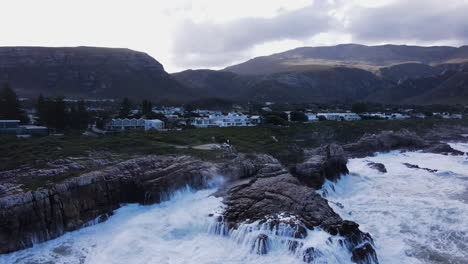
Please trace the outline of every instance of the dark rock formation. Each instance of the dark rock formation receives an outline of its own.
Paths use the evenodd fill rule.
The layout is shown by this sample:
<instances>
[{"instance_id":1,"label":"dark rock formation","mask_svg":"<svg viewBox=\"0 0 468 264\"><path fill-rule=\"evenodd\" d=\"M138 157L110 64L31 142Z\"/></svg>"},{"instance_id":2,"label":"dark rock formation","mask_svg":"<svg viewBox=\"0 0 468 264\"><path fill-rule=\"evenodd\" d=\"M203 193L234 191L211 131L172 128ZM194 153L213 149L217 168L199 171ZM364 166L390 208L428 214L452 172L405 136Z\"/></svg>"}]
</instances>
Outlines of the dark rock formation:
<instances>
[{"instance_id":1,"label":"dark rock formation","mask_svg":"<svg viewBox=\"0 0 468 264\"><path fill-rule=\"evenodd\" d=\"M326 180L335 181L339 179L342 174L348 174L349 172L346 166L347 158L343 155L345 154L342 147L334 144L311 150L306 154L307 160L300 164L296 165L294 172L298 179L309 187L316 189L320 189Z\"/></svg>"},{"instance_id":2,"label":"dark rock formation","mask_svg":"<svg viewBox=\"0 0 468 264\"><path fill-rule=\"evenodd\" d=\"M445 143L437 143L428 147L423 150L425 152L441 154L447 155L449 154L458 155L462 155L465 153L454 149L449 145Z\"/></svg>"},{"instance_id":3,"label":"dark rock formation","mask_svg":"<svg viewBox=\"0 0 468 264\"><path fill-rule=\"evenodd\" d=\"M380 163L370 162L369 160L368 165L369 167L375 169L380 172L383 173L387 173L387 170L384 164Z\"/></svg>"},{"instance_id":4,"label":"dark rock formation","mask_svg":"<svg viewBox=\"0 0 468 264\"><path fill-rule=\"evenodd\" d=\"M352 261L353 261L359 264L364 264L376 262L377 258L375 251L372 246L368 243L366 243L354 249L352 253Z\"/></svg>"},{"instance_id":5,"label":"dark rock formation","mask_svg":"<svg viewBox=\"0 0 468 264\"><path fill-rule=\"evenodd\" d=\"M252 250L255 253L260 255L264 255L268 253L268 250L270 242L268 236L264 234L262 234L258 236L254 243Z\"/></svg>"},{"instance_id":6,"label":"dark rock formation","mask_svg":"<svg viewBox=\"0 0 468 264\"><path fill-rule=\"evenodd\" d=\"M306 263L312 263L316 258L317 257L322 255L324 254L312 247L311 247L304 250L303 257L303 261Z\"/></svg>"},{"instance_id":7,"label":"dark rock formation","mask_svg":"<svg viewBox=\"0 0 468 264\"><path fill-rule=\"evenodd\" d=\"M10 252L32 246L32 241L45 241L60 236L65 232L75 230L100 216L99 221L104 221L109 214L123 203L139 203L144 204L155 203L167 198L168 194L187 185L197 188L203 187L208 179L214 175L212 165L185 156L172 158L164 157L149 156L123 162L103 170L84 174L66 181L51 188L19 193L12 195L0 195L0 254Z\"/></svg>"},{"instance_id":8,"label":"dark rock formation","mask_svg":"<svg viewBox=\"0 0 468 264\"><path fill-rule=\"evenodd\" d=\"M0 83L9 82L16 91L23 97L35 97L41 93L47 96L59 96L87 98L119 98L124 97L152 99L177 99L188 98L190 95L189 91L176 81L165 71L160 63L147 54L127 49L122 49L87 47L63 48L29 47L0 47Z\"/></svg>"},{"instance_id":9,"label":"dark rock formation","mask_svg":"<svg viewBox=\"0 0 468 264\"><path fill-rule=\"evenodd\" d=\"M418 136L414 133L407 130L402 130L397 132L389 131L384 131L377 134L367 134L362 137L358 142L349 144L343 146L343 149L347 152L350 157L361 157L371 156L377 152L386 152L392 150L418 150L423 149L428 146L428 142L427 142Z\"/></svg>"},{"instance_id":10,"label":"dark rock formation","mask_svg":"<svg viewBox=\"0 0 468 264\"><path fill-rule=\"evenodd\" d=\"M409 168L419 169L427 171L431 173L434 173L438 171L439 170L434 169L424 168L422 168L417 165L406 163L404 163L402 164Z\"/></svg>"},{"instance_id":11,"label":"dark rock formation","mask_svg":"<svg viewBox=\"0 0 468 264\"><path fill-rule=\"evenodd\" d=\"M227 187L224 192L224 202L226 206L222 219L227 222L229 228L237 228L239 223L251 223L255 221L262 223L268 223L272 229L278 226L289 226L293 231L290 237L303 238L307 235L306 228L311 229L319 227L327 231L332 235L342 235L345 239L344 243L351 253L360 245L365 242L372 243L370 235L361 232L356 223L342 220L331 208L325 200L311 188L303 185L297 178L292 175L275 159L270 156L263 155L253 162L258 169L256 174L236 185ZM324 149L329 154L336 154L342 152L335 146L329 146ZM304 260L310 263L313 259L312 251L304 255ZM298 243L290 243L290 248L297 250ZM368 253L376 255L374 251Z\"/></svg>"}]
</instances>

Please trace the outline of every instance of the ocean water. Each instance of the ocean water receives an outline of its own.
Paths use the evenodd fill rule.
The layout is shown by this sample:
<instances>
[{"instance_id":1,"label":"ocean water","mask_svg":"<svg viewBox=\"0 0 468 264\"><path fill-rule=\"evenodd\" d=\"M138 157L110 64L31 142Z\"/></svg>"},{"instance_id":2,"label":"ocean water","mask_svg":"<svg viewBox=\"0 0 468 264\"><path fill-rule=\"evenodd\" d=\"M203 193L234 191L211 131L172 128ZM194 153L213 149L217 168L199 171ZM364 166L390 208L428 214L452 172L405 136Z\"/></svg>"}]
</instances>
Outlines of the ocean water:
<instances>
[{"instance_id":1,"label":"ocean water","mask_svg":"<svg viewBox=\"0 0 468 264\"><path fill-rule=\"evenodd\" d=\"M403 153L396 151L371 157L351 160L348 164L350 175L344 177L337 183L328 182L320 192L325 194L334 210L344 218L360 223L360 229L371 234L375 241L378 256L381 263L418 263L468 264L468 156L449 156L418 152L407 152ZM385 164L388 173L381 173L368 167L368 161ZM439 171L432 173L422 169L407 168L403 163L408 163ZM454 148L468 153L468 144L450 144Z\"/></svg>"},{"instance_id":2,"label":"ocean water","mask_svg":"<svg viewBox=\"0 0 468 264\"><path fill-rule=\"evenodd\" d=\"M280 227L276 233L257 223L246 224L227 234L224 226L214 219L224 209L221 200L210 195L215 189L196 191L186 189L175 193L169 201L150 206L127 205L117 210L108 221L72 232L53 240L37 244L32 248L5 255L0 255L0 263L55 264L112 264L173 264L192 263L201 264L230 263L234 264L241 263L303 263L303 252L310 247L317 249L316 259L311 263L350 263L350 253L343 249L338 242L339 237L331 237L328 233L318 230L310 231L307 239L291 239L290 235L293 230ZM289 239L304 245L294 253L287 249ZM268 241L264 243L268 250L267 254L259 254L262 249L262 242L257 239L259 235L268 235Z\"/></svg>"},{"instance_id":3,"label":"ocean water","mask_svg":"<svg viewBox=\"0 0 468 264\"><path fill-rule=\"evenodd\" d=\"M302 263L307 248L315 248L314 260L310 263L323 264L350 263L350 253L339 245L338 239L320 230L309 231L306 239L290 239L291 230L280 226L275 232L258 223L245 224L235 231L227 232L225 227L215 219L223 210L222 199L211 196L216 188L199 191L194 191L187 188L172 194L169 200L160 204L148 206L130 204L118 209L108 221L75 231L53 240L37 244L32 248L0 256L0 264L153 264L180 264L184 263L211 264L225 263L232 264ZM380 263L398 264L421 263L444 263L468 264L468 160L466 156L448 156L416 152L401 153L396 151L366 158L350 160L348 166L351 173L336 183L327 182L320 192L329 199L331 206L345 219L352 220L360 224L362 230L370 233L374 239ZM384 174L368 167L368 161L383 163L389 172ZM439 170L434 173L421 169L409 169L402 163L410 163L420 167ZM458 149L468 152L468 144L451 144ZM293 253L289 249L292 241L302 246ZM267 236L268 240L258 240L262 236Z\"/></svg>"}]
</instances>

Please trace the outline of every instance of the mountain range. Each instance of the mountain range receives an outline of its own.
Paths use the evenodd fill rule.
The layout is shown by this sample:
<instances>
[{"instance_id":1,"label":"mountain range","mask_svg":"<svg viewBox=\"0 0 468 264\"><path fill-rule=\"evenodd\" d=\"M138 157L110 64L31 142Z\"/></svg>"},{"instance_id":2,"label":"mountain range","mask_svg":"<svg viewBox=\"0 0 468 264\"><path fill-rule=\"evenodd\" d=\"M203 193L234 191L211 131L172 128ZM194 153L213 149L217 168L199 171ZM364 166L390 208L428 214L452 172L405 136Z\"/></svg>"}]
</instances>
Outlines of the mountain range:
<instances>
[{"instance_id":1,"label":"mountain range","mask_svg":"<svg viewBox=\"0 0 468 264\"><path fill-rule=\"evenodd\" d=\"M88 98L120 98L126 96L132 98L158 100L164 99L183 102L203 98L221 98L239 101L338 102L371 101L384 103L405 104L427 104L438 103L449 104L468 104L468 46L456 47L425 47L397 45L368 46L352 44L345 44L329 47L303 47L272 55L254 58L243 63L231 66L219 71L209 70L189 70L169 75L160 63L145 53L124 49L86 47L66 48L24 47L0 47L0 83L9 82L21 96L31 97L41 93L45 95Z\"/></svg>"}]
</instances>

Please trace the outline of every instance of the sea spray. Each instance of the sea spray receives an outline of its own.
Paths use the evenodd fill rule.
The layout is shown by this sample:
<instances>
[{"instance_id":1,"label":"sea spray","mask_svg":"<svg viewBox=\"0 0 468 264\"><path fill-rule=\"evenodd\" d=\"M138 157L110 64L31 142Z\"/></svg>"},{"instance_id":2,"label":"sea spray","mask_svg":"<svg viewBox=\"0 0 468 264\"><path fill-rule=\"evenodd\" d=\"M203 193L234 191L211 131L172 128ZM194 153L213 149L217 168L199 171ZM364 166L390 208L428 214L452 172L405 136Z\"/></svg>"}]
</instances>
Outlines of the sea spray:
<instances>
[{"instance_id":1,"label":"sea spray","mask_svg":"<svg viewBox=\"0 0 468 264\"><path fill-rule=\"evenodd\" d=\"M331 205L342 217L359 223L362 230L370 233L374 239L380 263L453 263L458 264L467 263L468 259L468 177L468 166L466 156L455 156L416 152L403 152L395 151L363 159L353 159L349 161L348 166L351 173L335 183L327 182L319 192L329 200ZM389 172L383 173L369 167L368 161L384 164ZM409 163L433 170L433 172L407 167L403 163ZM463 151L467 150L467 144L450 144L453 148Z\"/></svg>"}]
</instances>

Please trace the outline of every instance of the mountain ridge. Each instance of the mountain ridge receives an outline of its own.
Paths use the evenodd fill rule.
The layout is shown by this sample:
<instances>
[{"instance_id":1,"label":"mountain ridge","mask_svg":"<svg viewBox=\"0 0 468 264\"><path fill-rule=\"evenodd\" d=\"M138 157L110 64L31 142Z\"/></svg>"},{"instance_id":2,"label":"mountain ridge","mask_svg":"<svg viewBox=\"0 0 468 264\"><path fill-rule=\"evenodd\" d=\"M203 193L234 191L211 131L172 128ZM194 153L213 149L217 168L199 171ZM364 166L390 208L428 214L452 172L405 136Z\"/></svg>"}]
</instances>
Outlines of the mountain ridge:
<instances>
[{"instance_id":1,"label":"mountain ridge","mask_svg":"<svg viewBox=\"0 0 468 264\"><path fill-rule=\"evenodd\" d=\"M49 96L58 96L94 98L115 98L122 97L147 98L155 99L159 97L166 98L182 98L190 96L190 90L183 86L172 78L164 69L163 65L146 53L124 48L80 47L22 47L0 47L0 83L10 83L21 96L32 97L42 94Z\"/></svg>"}]
</instances>

